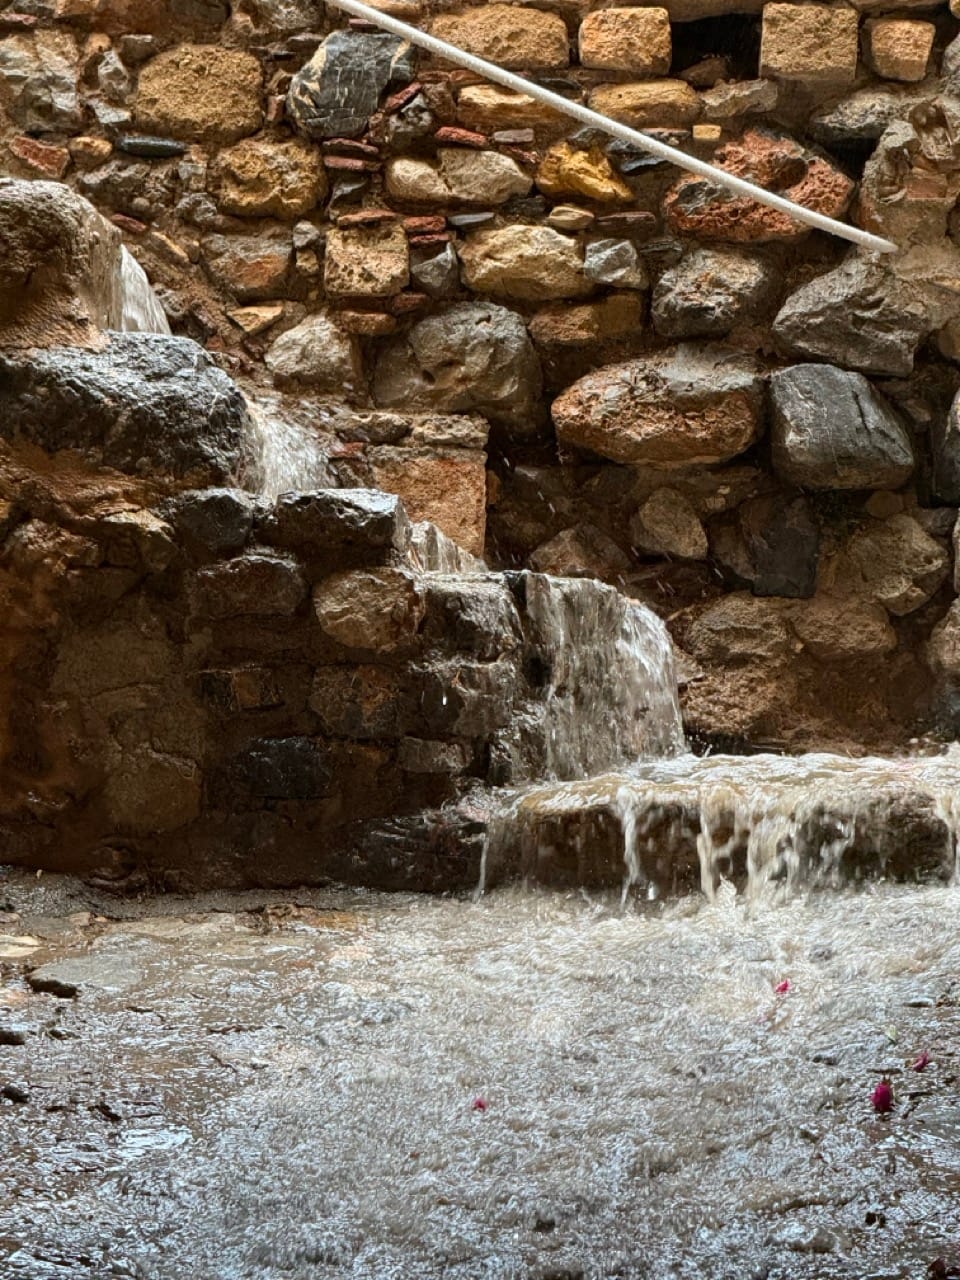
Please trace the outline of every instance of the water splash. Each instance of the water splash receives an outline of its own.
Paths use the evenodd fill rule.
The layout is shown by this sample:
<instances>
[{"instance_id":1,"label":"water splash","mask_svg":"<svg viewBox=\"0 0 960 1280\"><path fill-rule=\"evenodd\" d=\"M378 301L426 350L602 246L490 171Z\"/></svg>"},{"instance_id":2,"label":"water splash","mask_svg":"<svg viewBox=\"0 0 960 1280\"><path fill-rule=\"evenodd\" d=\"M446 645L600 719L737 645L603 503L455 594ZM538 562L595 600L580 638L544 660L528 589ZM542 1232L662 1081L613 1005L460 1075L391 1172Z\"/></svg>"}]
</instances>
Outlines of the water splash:
<instances>
[{"instance_id":1,"label":"water splash","mask_svg":"<svg viewBox=\"0 0 960 1280\"><path fill-rule=\"evenodd\" d=\"M125 332L147 332L170 334L170 327L160 302L143 269L126 247L121 246L120 282L122 313L120 329Z\"/></svg>"},{"instance_id":2,"label":"water splash","mask_svg":"<svg viewBox=\"0 0 960 1280\"><path fill-rule=\"evenodd\" d=\"M338 487L323 438L315 426L294 420L282 406L278 397L261 396L256 399L248 396L250 427L247 443L247 470L243 479L244 487L254 490L269 500L274 500L282 493L293 491L309 492L317 489Z\"/></svg>"}]
</instances>

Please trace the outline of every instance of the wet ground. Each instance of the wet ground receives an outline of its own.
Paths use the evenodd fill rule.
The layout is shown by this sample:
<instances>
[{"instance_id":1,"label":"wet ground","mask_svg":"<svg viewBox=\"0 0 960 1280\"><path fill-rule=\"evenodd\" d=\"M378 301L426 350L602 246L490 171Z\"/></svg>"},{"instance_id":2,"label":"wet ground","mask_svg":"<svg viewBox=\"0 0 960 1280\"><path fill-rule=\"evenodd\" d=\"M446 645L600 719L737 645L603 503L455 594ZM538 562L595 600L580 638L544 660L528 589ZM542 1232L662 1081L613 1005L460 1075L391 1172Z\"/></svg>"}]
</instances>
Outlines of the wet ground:
<instances>
[{"instance_id":1,"label":"wet ground","mask_svg":"<svg viewBox=\"0 0 960 1280\"><path fill-rule=\"evenodd\" d=\"M960 1262L960 889L880 886L761 908L696 898L651 908L610 898L500 891L479 902L333 892L129 902L97 897L71 882L0 876L0 1277L4 1280L86 1280L120 1276L167 1280L326 1280L334 1277L465 1280L586 1277L820 1280L947 1276ZM877 1116L869 1095L885 1073L894 1084L894 1111ZM921 1073L910 1066L923 1050L932 1061Z\"/></svg>"}]
</instances>

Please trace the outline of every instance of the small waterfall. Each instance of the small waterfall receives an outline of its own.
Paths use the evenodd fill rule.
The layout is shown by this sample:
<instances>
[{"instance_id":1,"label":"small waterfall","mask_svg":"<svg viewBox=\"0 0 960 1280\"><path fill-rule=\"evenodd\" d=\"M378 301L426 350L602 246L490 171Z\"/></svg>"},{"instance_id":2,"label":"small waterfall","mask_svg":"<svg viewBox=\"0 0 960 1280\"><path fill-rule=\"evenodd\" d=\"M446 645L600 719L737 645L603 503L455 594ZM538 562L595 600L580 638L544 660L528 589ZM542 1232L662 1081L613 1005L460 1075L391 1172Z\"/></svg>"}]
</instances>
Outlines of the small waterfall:
<instances>
[{"instance_id":1,"label":"small waterfall","mask_svg":"<svg viewBox=\"0 0 960 1280\"><path fill-rule=\"evenodd\" d=\"M121 246L120 275L121 303L121 329L125 332L149 332L167 334L171 332L167 319L159 300L141 266L125 246Z\"/></svg>"},{"instance_id":2,"label":"small waterfall","mask_svg":"<svg viewBox=\"0 0 960 1280\"><path fill-rule=\"evenodd\" d=\"M276 396L262 396L255 399L246 397L250 413L250 429L247 444L247 469L243 479L244 486L273 502L281 493L293 491L309 492L317 489L338 487L338 481L331 471L329 457L319 433L310 425L293 420Z\"/></svg>"}]
</instances>

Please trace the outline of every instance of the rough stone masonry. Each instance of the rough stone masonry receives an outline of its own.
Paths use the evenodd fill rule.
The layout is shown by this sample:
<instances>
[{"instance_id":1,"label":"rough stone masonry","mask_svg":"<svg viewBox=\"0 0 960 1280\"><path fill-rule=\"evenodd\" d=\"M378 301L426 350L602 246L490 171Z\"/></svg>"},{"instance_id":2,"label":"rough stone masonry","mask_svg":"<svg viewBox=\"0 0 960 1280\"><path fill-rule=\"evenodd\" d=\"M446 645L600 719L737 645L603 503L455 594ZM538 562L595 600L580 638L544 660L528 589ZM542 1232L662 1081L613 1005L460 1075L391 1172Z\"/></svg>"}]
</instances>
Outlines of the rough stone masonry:
<instances>
[{"instance_id":1,"label":"rough stone masonry","mask_svg":"<svg viewBox=\"0 0 960 1280\"><path fill-rule=\"evenodd\" d=\"M204 380L224 372L310 425L328 454L330 484L385 488L492 565L601 578L651 606L666 619L681 653L687 730L707 743L744 745L893 747L922 732L954 736L960 711L960 622L954 600L954 528L960 496L960 249L960 47L956 14L944 3L760 4L755 0L674 0L663 6L600 5L578 0L463 5L377 0L388 11L813 208L895 239L901 253L878 261L563 118L534 102L420 55L399 40L303 0L9 0L0 11L0 166L13 178L63 181L95 204L156 286L174 334L204 348ZM24 478L11 461L3 494L6 580L29 551L47 571L56 553L23 533ZM118 346L111 357L130 388L161 359L150 344ZM16 262L3 257L0 308L26 284ZM222 437L195 446L195 463L216 479ZM44 445L53 460L73 442L49 423ZM48 355L28 375L48 387L55 374ZM91 320L78 312L69 321L78 344ZM90 388L107 356L88 353Z\"/></svg>"}]
</instances>

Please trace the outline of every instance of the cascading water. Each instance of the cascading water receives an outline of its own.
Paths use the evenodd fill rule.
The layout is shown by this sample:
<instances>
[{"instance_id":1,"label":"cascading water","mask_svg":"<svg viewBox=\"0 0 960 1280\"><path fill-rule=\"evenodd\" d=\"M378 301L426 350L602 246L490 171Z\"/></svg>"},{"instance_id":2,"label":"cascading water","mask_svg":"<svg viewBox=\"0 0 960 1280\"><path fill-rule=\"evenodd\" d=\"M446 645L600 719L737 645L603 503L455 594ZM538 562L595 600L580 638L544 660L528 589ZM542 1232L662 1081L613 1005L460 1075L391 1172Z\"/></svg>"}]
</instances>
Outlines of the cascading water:
<instances>
[{"instance_id":1,"label":"cascading water","mask_svg":"<svg viewBox=\"0 0 960 1280\"><path fill-rule=\"evenodd\" d=\"M121 327L124 332L149 332L167 334L171 332L168 321L158 298L149 282L143 269L125 246L121 246L120 277L122 320Z\"/></svg>"}]
</instances>

